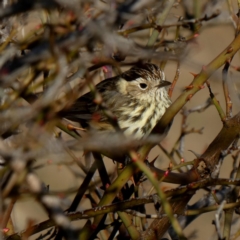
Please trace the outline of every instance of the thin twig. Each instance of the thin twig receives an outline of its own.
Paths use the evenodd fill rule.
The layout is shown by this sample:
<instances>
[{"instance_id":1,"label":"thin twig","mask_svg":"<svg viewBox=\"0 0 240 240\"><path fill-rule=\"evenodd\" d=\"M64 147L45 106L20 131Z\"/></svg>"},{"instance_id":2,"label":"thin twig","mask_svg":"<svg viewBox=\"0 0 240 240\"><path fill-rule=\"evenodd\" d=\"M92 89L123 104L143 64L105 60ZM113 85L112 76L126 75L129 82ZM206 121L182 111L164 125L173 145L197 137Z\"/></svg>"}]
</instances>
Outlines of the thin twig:
<instances>
[{"instance_id":1,"label":"thin twig","mask_svg":"<svg viewBox=\"0 0 240 240\"><path fill-rule=\"evenodd\" d=\"M176 0L169 0L167 1L165 0L163 4L164 6L164 7L163 11L157 21L158 26L159 25L162 25L165 21L167 16L175 1ZM161 27L159 30L154 30L147 44L147 47L152 47L155 43L158 37L160 30L161 32Z\"/></svg>"},{"instance_id":2,"label":"thin twig","mask_svg":"<svg viewBox=\"0 0 240 240\"><path fill-rule=\"evenodd\" d=\"M226 119L226 116L219 102L216 98L211 89L209 81L206 81L206 83L208 87L210 95L210 99L211 98L213 103L217 110L222 121L223 123Z\"/></svg>"},{"instance_id":3,"label":"thin twig","mask_svg":"<svg viewBox=\"0 0 240 240\"><path fill-rule=\"evenodd\" d=\"M168 93L171 99L173 91L176 84L179 78L180 72L180 63L178 60L177 65L177 67L175 76L173 81L168 91Z\"/></svg>"},{"instance_id":4,"label":"thin twig","mask_svg":"<svg viewBox=\"0 0 240 240\"><path fill-rule=\"evenodd\" d=\"M218 11L209 16L205 15L205 16L201 18L191 19L184 19L181 17L179 21L178 19L178 22L170 24L161 25L161 24L152 23L142 24L141 26L137 26L129 29L126 29L118 31L118 33L125 36L135 32L151 28L156 29L154 30L158 31L162 29L173 27L180 27L189 24L194 24L199 23L204 21L208 21L220 15L220 11Z\"/></svg>"},{"instance_id":5,"label":"thin twig","mask_svg":"<svg viewBox=\"0 0 240 240\"><path fill-rule=\"evenodd\" d=\"M224 202L223 200L220 206L219 206L215 215L215 224L216 230L218 234L220 240L224 239L222 238L222 234L220 228L220 220L224 207L224 206L226 203L225 199Z\"/></svg>"},{"instance_id":6,"label":"thin twig","mask_svg":"<svg viewBox=\"0 0 240 240\"><path fill-rule=\"evenodd\" d=\"M226 62L224 67L222 71L223 87L225 99L226 105L226 117L227 119L232 117L232 103L229 92L228 83L229 85L228 76L228 70L230 65L231 59L228 59L230 60Z\"/></svg>"}]
</instances>

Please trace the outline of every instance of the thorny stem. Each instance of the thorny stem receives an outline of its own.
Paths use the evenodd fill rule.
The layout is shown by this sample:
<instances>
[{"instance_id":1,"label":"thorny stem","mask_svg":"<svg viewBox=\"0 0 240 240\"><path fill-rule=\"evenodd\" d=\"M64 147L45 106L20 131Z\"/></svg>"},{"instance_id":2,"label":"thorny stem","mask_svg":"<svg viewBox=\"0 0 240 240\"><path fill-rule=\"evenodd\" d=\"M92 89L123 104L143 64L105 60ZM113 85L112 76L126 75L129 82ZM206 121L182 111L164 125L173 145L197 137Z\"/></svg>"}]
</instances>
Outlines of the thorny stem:
<instances>
[{"instance_id":1,"label":"thorny stem","mask_svg":"<svg viewBox=\"0 0 240 240\"><path fill-rule=\"evenodd\" d=\"M167 24L163 25L152 23L142 24L141 26L137 26L132 28L123 30L119 30L118 33L124 36L128 35L135 32L151 28L154 28L157 32L159 29L163 29L173 27L181 27L181 26L193 23L199 23L204 21L208 21L219 16L220 12L221 11L214 13L210 16L205 15L204 17L195 19L186 20L184 19L172 24Z\"/></svg>"},{"instance_id":2,"label":"thorny stem","mask_svg":"<svg viewBox=\"0 0 240 240\"><path fill-rule=\"evenodd\" d=\"M199 0L194 0L193 3L194 14L195 18L199 18L201 13L201 1ZM198 27L196 23L194 25L194 30L197 31L198 29Z\"/></svg>"},{"instance_id":3,"label":"thorny stem","mask_svg":"<svg viewBox=\"0 0 240 240\"><path fill-rule=\"evenodd\" d=\"M105 192L98 205L98 207L102 207L112 202L114 199L117 193L120 192L120 191L125 184L134 173L136 171L135 164L133 163L131 163L121 172L117 178L109 187ZM95 237L95 233L89 232L89 231L86 225L80 233L79 238L86 239L90 238L89 237L89 234L93 234ZM98 226L101 221L103 217L103 215L100 215L95 217L92 226Z\"/></svg>"},{"instance_id":4,"label":"thorny stem","mask_svg":"<svg viewBox=\"0 0 240 240\"><path fill-rule=\"evenodd\" d=\"M119 216L123 222L132 240L137 240L141 237L140 236L139 230L138 232L136 228L133 224L127 213L118 211L119 212L117 212Z\"/></svg>"},{"instance_id":5,"label":"thorny stem","mask_svg":"<svg viewBox=\"0 0 240 240\"><path fill-rule=\"evenodd\" d=\"M216 98L211 89L211 87L209 81L206 81L207 86L209 90L211 101L212 99L212 102L216 108L223 123L226 119L226 116L219 102Z\"/></svg>"},{"instance_id":6,"label":"thorny stem","mask_svg":"<svg viewBox=\"0 0 240 240\"><path fill-rule=\"evenodd\" d=\"M181 228L177 220L174 216L172 210L172 209L163 191L159 188L159 184L152 173L142 161L139 161L137 154L133 152L131 152L131 155L132 159L135 159L135 163L140 170L145 173L149 180L152 184L157 192L157 193L161 200L164 211L167 215L168 216L170 221L178 236L181 238L183 237L183 233Z\"/></svg>"},{"instance_id":7,"label":"thorny stem","mask_svg":"<svg viewBox=\"0 0 240 240\"><path fill-rule=\"evenodd\" d=\"M81 219L88 219L95 216L112 212L121 211L132 208L132 207L150 203L154 202L153 201L153 196L146 196L148 197L127 200L100 207L93 208L78 212L75 212L67 214L68 218L72 221L75 221ZM169 190L164 193L166 197L176 196L182 194L187 194L188 191L192 191L194 189L204 188L205 187L219 185L227 186L231 183L233 185L237 186L240 184L240 180L230 181L227 179L205 179L198 182L188 185L174 189ZM55 226L54 221L50 219L31 227L31 235L35 234L44 230L51 227ZM24 231L12 235L8 237L8 240L20 240L22 235L24 234ZM198 210L188 210L182 214L189 215L194 215L199 214ZM215 211L216 205L205 208L201 208L201 214L205 211ZM226 210L228 208L235 207L235 203L230 205L226 204L225 206Z\"/></svg>"},{"instance_id":8,"label":"thorny stem","mask_svg":"<svg viewBox=\"0 0 240 240\"><path fill-rule=\"evenodd\" d=\"M222 72L223 78L223 85L224 93L226 104L226 113L227 117L232 117L232 104L229 93L228 88L229 81L227 84L227 81L228 71L232 58L230 58L226 63L224 67ZM234 209L228 209L226 210L225 211L224 220L223 233L223 237L227 240L231 239L230 238L231 228L234 211ZM240 0L238 0L238 12L236 17L234 13L233 14L232 3L228 1L228 3L231 8L232 17L235 21L236 23L236 27L235 36L239 35L240 31ZM233 203L237 201L237 197L239 193L239 187L235 186L232 190L227 197L228 202L232 202ZM232 154L233 160L233 169L230 175L230 179L234 179L234 173L236 169L236 164L239 154L239 150L234 157ZM237 144L239 139L239 135L238 134L238 138L236 138L232 145L232 148L237 148ZM240 167L237 167L236 179L238 179L240 175Z\"/></svg>"},{"instance_id":9,"label":"thorny stem","mask_svg":"<svg viewBox=\"0 0 240 240\"><path fill-rule=\"evenodd\" d=\"M181 215L184 216L191 216L198 215L209 212L216 211L219 207L219 205L214 205L210 206L194 210L187 210ZM224 204L224 207L223 205L222 210L229 211L229 210L234 211L234 208L240 206L240 204L239 202L235 202L235 203ZM160 214L162 215L150 215L149 218L160 218L164 217L164 214ZM135 214L137 216L141 216L137 214L139 213L130 210L129 211L125 211L131 213L131 214ZM143 213L141 217L147 217ZM225 235L224 237L226 237ZM226 239L228 239L227 237Z\"/></svg>"},{"instance_id":10,"label":"thorny stem","mask_svg":"<svg viewBox=\"0 0 240 240\"><path fill-rule=\"evenodd\" d=\"M215 71L228 61L228 59L232 58L236 52L240 49L240 35L238 35L226 49L217 57L206 66L203 67L201 73L196 76L191 84L192 87L179 96L177 100L173 103L165 113L153 130L152 132L161 134L168 125L172 120L177 113L195 93L202 89L202 86ZM240 113L235 116L227 121L218 135L209 146L205 153L201 157L207 165L208 171L211 173L218 162L221 151L226 149L234 140L236 138L239 131L239 127L235 123L239 121ZM145 239L151 239L155 236L159 237L168 229L169 225L166 218L161 219L153 221L149 229L144 234ZM179 211L181 213L182 210L186 205L191 198L192 195L187 196L177 203L173 203L172 207L175 213ZM140 156L146 156L150 150L153 146L149 144L142 147L139 152ZM193 167L188 173L195 172L195 167Z\"/></svg>"},{"instance_id":11,"label":"thorny stem","mask_svg":"<svg viewBox=\"0 0 240 240\"><path fill-rule=\"evenodd\" d=\"M9 221L11 221L11 213L15 204L17 200L18 199L15 198L11 199L11 200L7 208L2 217L0 224L1 228L3 228L7 227Z\"/></svg>"},{"instance_id":12,"label":"thorny stem","mask_svg":"<svg viewBox=\"0 0 240 240\"><path fill-rule=\"evenodd\" d=\"M216 70L226 63L228 59L232 58L235 54L240 48L240 35L238 35L226 49L219 54L219 56L214 59L207 65L203 67L201 72L196 76L191 84L192 88L187 90L178 97L175 101L168 109L155 127L153 131L153 133L161 133L170 123L171 122L173 118L184 105L189 101L189 97L191 97L196 93L202 89L201 87ZM144 152L147 151L146 147L143 147L145 148L140 151Z\"/></svg>"},{"instance_id":13,"label":"thorny stem","mask_svg":"<svg viewBox=\"0 0 240 240\"><path fill-rule=\"evenodd\" d=\"M175 40L178 40L180 36L180 28L181 30L180 26L178 26L176 27ZM179 17L178 21L180 22L183 18L184 17ZM179 64L179 61L178 62Z\"/></svg>"},{"instance_id":14,"label":"thorny stem","mask_svg":"<svg viewBox=\"0 0 240 240\"><path fill-rule=\"evenodd\" d=\"M201 13L201 4L200 6L201 1L197 0L194 0L194 4L193 2L194 6L194 14L196 18L199 18Z\"/></svg>"},{"instance_id":15,"label":"thorny stem","mask_svg":"<svg viewBox=\"0 0 240 240\"><path fill-rule=\"evenodd\" d=\"M229 84L228 81L228 70L230 65L230 61L232 60L230 60L226 62L224 67L222 71L223 87L225 99L226 105L226 117L228 118L232 117L232 104L229 92L228 85Z\"/></svg>"},{"instance_id":16,"label":"thorny stem","mask_svg":"<svg viewBox=\"0 0 240 240\"><path fill-rule=\"evenodd\" d=\"M231 229L233 216L234 212L234 211L233 207L232 209L226 209L225 211L224 220L223 237L227 240L231 239L230 238ZM227 197L228 202L229 202L233 203L237 201L237 197L239 192L239 188L238 186L234 186L234 187ZM234 157L233 155L233 169L236 169L236 162L238 158L239 152L239 150ZM235 179L239 179L240 174L239 165L238 167L236 177ZM233 179L234 171L232 171L231 175L232 175L231 179ZM235 146L237 144L238 140L238 138L235 142Z\"/></svg>"},{"instance_id":17,"label":"thorny stem","mask_svg":"<svg viewBox=\"0 0 240 240\"><path fill-rule=\"evenodd\" d=\"M173 167L172 168L171 170L173 171L183 167L186 166L195 164L194 163L194 161L187 161L189 162L185 162L177 165Z\"/></svg>"},{"instance_id":18,"label":"thorny stem","mask_svg":"<svg viewBox=\"0 0 240 240\"><path fill-rule=\"evenodd\" d=\"M11 43L11 41L15 36L17 32L16 29L13 29L6 40L4 42L0 47L0 52L2 52L8 45L10 41Z\"/></svg>"},{"instance_id":19,"label":"thorny stem","mask_svg":"<svg viewBox=\"0 0 240 240\"><path fill-rule=\"evenodd\" d=\"M234 212L234 208L229 208L231 209L226 208L226 205L229 205L227 204L225 204L224 208L225 212L224 219L223 237L227 240L231 239L230 238L230 234L231 230L232 220Z\"/></svg>"},{"instance_id":20,"label":"thorny stem","mask_svg":"<svg viewBox=\"0 0 240 240\"><path fill-rule=\"evenodd\" d=\"M180 71L180 63L178 60L177 64L177 68L175 76L173 81L168 91L169 96L171 99L173 91L178 79L179 79Z\"/></svg>"},{"instance_id":21,"label":"thorny stem","mask_svg":"<svg viewBox=\"0 0 240 240\"><path fill-rule=\"evenodd\" d=\"M160 15L157 21L157 25L161 25L160 26L165 22L167 16L175 1L176 0L165 0L163 4L164 5L164 9L162 13ZM159 30L154 30L147 44L147 47L152 47L155 43L157 39L159 34Z\"/></svg>"},{"instance_id":22,"label":"thorny stem","mask_svg":"<svg viewBox=\"0 0 240 240\"><path fill-rule=\"evenodd\" d=\"M96 170L97 170L97 165L96 160L92 165L85 177L84 180L80 186L77 193L74 198L74 199L71 204L67 211L70 212L75 212L81 200L85 193L88 189L89 188L89 184L91 181L94 175Z\"/></svg>"},{"instance_id":23,"label":"thorny stem","mask_svg":"<svg viewBox=\"0 0 240 240\"><path fill-rule=\"evenodd\" d=\"M191 216L192 215L196 215L212 211L216 211L219 207L219 205L215 205L211 206L199 209L193 210L187 210L185 213L185 215ZM240 206L240 202L236 202L234 203L229 203L224 205L223 210L231 209L236 207L239 206Z\"/></svg>"}]
</instances>

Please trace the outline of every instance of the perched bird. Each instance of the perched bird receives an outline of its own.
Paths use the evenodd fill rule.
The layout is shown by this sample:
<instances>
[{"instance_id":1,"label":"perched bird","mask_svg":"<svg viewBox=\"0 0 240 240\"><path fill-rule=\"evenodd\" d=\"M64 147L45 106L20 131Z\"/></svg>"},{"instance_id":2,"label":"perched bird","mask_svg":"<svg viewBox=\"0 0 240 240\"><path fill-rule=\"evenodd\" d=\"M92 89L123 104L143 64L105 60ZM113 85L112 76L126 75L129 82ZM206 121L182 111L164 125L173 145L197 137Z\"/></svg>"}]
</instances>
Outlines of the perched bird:
<instances>
[{"instance_id":1,"label":"perched bird","mask_svg":"<svg viewBox=\"0 0 240 240\"><path fill-rule=\"evenodd\" d=\"M115 77L103 80L103 81L96 85L96 90L100 93L107 108L117 118L118 124L125 136L131 136L135 139L142 139L148 136L156 124L161 118L171 103L169 96L165 87L171 84L167 80L166 82L164 73L160 68L153 64L149 63L142 63ZM101 108L93 101L94 97L92 93L88 92L76 100L74 104L69 109L65 110L61 113L62 116L70 120L78 122L84 127L89 127L98 130L115 130L107 117L103 112Z\"/></svg>"}]
</instances>

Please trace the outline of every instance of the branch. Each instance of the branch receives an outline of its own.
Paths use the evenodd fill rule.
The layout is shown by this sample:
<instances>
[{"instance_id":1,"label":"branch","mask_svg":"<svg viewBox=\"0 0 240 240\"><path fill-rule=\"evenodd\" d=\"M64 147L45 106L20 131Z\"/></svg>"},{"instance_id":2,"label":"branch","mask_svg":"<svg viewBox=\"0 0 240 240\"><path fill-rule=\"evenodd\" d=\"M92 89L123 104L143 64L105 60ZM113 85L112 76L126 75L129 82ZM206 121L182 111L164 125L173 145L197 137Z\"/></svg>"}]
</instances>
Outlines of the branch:
<instances>
[{"instance_id":1,"label":"branch","mask_svg":"<svg viewBox=\"0 0 240 240\"><path fill-rule=\"evenodd\" d=\"M211 62L207 65L203 67L201 72L194 77L194 79L190 85L188 85L192 87L186 89L184 93L182 93L168 109L152 131L152 133L157 134L162 134L173 119L174 117L191 98L200 90L201 90L203 85L217 69L224 65L228 60L233 57L236 52L240 49L240 35L238 35L226 49L217 57ZM153 144L149 144L144 146L140 150L140 154L142 157L146 156L154 145Z\"/></svg>"},{"instance_id":2,"label":"branch","mask_svg":"<svg viewBox=\"0 0 240 240\"><path fill-rule=\"evenodd\" d=\"M191 84L190 83L191 88L187 89L184 93L180 95L176 101L171 105L164 115L160 120L153 130L154 133L162 133L170 123L174 117L178 112L187 102L193 95L201 89L201 87L215 71L228 61L228 59L233 57L236 52L240 49L240 35L238 35L228 47L216 58L206 66L202 68L202 71L196 76ZM186 174L193 173L198 174L199 178L205 178L211 174L214 170L219 160L220 155L222 151L226 150L231 144L238 136L240 132L240 112L234 117L226 121L222 129L218 135L209 146L205 153L200 157L199 161L196 161L196 165ZM166 232L170 225L169 220L166 216L160 220L154 220L149 228L143 235L145 239L155 239L156 237L160 237ZM186 195L178 202L174 202L172 205L173 212L177 214L183 214L183 210L192 196L195 192L195 191L190 195ZM142 157L147 155L150 150L153 146L145 145L140 150L140 154Z\"/></svg>"}]
</instances>

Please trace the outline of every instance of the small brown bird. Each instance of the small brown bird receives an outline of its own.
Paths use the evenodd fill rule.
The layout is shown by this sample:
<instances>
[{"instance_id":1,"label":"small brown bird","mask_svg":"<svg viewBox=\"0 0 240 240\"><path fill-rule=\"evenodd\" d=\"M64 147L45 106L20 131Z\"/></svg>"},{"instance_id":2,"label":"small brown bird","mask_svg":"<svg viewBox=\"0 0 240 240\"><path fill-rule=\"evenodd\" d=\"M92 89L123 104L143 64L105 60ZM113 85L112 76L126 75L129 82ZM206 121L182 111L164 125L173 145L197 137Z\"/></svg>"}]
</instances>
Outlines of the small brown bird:
<instances>
[{"instance_id":1,"label":"small brown bird","mask_svg":"<svg viewBox=\"0 0 240 240\"><path fill-rule=\"evenodd\" d=\"M165 88L166 86L170 85L170 82L166 81L164 73L155 65L150 63L146 63L135 66L118 76L104 80L96 85L96 89L101 95L107 107L117 119L119 125L125 136L131 136L136 139L142 139L148 136L156 124L161 118L171 103L171 101ZM68 109L64 111L61 115L66 118L73 121L78 122L84 127L91 127L92 129L113 131L114 129L109 120L98 105L93 102L93 94L88 92L76 100L76 102Z\"/></svg>"}]
</instances>

